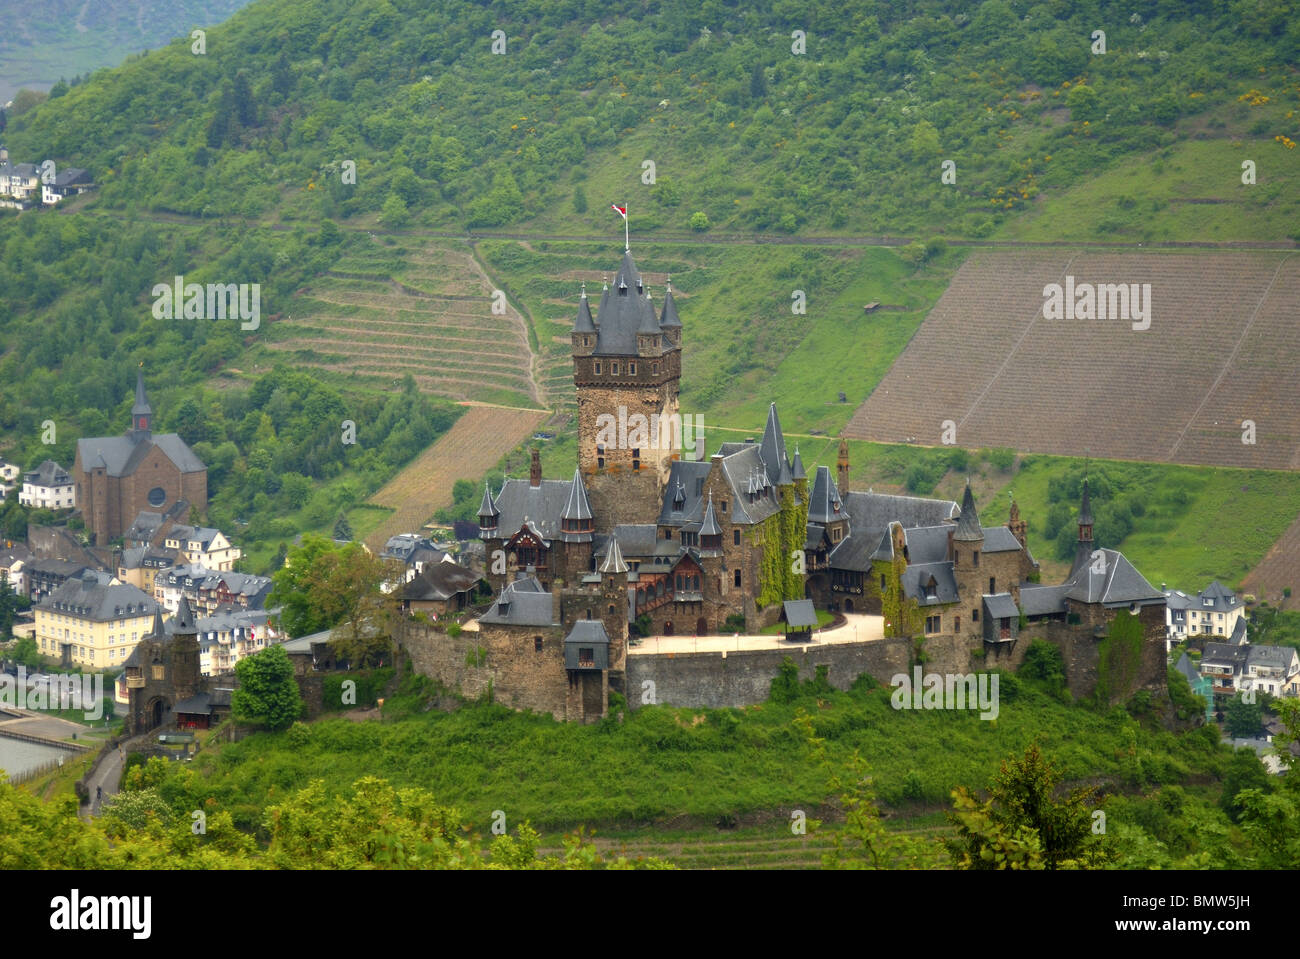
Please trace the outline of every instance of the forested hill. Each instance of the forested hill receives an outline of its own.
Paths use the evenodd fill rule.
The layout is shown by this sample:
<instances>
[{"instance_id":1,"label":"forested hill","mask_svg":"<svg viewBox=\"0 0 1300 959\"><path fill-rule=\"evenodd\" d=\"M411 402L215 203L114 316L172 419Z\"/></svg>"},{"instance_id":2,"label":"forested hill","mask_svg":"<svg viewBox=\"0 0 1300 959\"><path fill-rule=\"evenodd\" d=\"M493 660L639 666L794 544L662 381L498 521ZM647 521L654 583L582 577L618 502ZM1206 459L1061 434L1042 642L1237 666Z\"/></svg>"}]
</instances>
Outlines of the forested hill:
<instances>
[{"instance_id":1,"label":"forested hill","mask_svg":"<svg viewBox=\"0 0 1300 959\"><path fill-rule=\"evenodd\" d=\"M1115 2L895 2L667 0L651 5L625 0L554 0L485 4L415 0L257 0L207 35L205 54L195 54L188 36L104 73L9 121L11 153L90 168L102 187L100 203L208 215L282 213L315 219L382 210L390 221L460 228L532 223L569 231L605 227L610 199L630 202L638 230L684 229L696 211L716 227L752 230L986 235L1045 188L1067 185L1126 155L1142 154L1195 132L1189 122L1254 90L1275 106L1297 106L1295 64L1300 61L1300 20L1292 0L1170 0L1140 5ZM1300 119L1279 110L1256 135L1300 138ZM956 185L940 184L944 160L955 162ZM356 185L343 182L347 162L356 163ZM1092 35L1104 30L1104 55Z\"/></svg>"},{"instance_id":2,"label":"forested hill","mask_svg":"<svg viewBox=\"0 0 1300 959\"><path fill-rule=\"evenodd\" d=\"M19 87L46 90L62 77L68 80L99 68L116 66L126 55L165 44L173 37L223 20L249 0L43 0L38 4L7 4L3 28L0 32L0 103L8 101Z\"/></svg>"}]
</instances>

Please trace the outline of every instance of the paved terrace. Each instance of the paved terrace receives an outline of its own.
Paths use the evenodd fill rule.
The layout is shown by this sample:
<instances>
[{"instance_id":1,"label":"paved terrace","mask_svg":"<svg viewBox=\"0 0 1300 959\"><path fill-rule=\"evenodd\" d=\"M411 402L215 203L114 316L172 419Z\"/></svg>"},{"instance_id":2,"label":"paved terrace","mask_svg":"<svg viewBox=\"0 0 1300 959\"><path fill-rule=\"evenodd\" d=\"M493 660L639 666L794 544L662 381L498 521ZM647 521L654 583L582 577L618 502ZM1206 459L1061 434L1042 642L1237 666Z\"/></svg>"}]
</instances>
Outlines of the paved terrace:
<instances>
[{"instance_id":1,"label":"paved terrace","mask_svg":"<svg viewBox=\"0 0 1300 959\"><path fill-rule=\"evenodd\" d=\"M645 638L628 649L628 656L639 656L699 652L781 649L799 649L809 646L883 639L883 617L876 615L847 613L844 624L838 627L812 631L810 643L787 641L783 634L731 635L711 635L698 637L689 635L655 636Z\"/></svg>"}]
</instances>

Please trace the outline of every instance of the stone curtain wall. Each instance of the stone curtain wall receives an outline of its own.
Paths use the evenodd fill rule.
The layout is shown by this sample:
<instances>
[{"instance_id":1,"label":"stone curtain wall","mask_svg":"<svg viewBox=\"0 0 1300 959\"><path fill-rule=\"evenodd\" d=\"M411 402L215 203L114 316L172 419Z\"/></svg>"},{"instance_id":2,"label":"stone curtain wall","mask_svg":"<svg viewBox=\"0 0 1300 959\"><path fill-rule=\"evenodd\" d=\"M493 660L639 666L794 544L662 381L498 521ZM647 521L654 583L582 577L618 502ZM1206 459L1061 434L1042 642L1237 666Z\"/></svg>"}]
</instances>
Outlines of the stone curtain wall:
<instances>
[{"instance_id":1,"label":"stone curtain wall","mask_svg":"<svg viewBox=\"0 0 1300 959\"><path fill-rule=\"evenodd\" d=\"M645 681L653 681L656 703L682 707L741 707L767 700L771 682L778 674L787 655L799 666L799 680L813 679L818 665L827 665L827 679L836 689L847 690L860 675L866 672L886 686L893 675L912 671L912 642L900 639L819 645L790 644L786 649L757 650L629 656L627 662L627 700L632 710L644 705ZM955 637L937 636L928 638L925 648L928 660L923 669L928 673L967 673L986 668L981 664L972 670L967 641Z\"/></svg>"}]
</instances>

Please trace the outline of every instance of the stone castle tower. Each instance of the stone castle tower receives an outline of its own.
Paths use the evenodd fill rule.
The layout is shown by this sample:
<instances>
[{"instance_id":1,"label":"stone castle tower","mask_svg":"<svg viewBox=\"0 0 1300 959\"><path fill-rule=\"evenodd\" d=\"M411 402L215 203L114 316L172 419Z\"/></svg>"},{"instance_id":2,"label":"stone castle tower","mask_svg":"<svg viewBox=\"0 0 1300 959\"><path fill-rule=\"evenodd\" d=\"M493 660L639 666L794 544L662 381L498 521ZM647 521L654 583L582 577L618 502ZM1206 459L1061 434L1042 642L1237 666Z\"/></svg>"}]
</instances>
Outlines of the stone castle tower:
<instances>
[{"instance_id":1,"label":"stone castle tower","mask_svg":"<svg viewBox=\"0 0 1300 959\"><path fill-rule=\"evenodd\" d=\"M673 460L680 457L681 430L679 404L682 328L669 287L658 315L629 251L625 253L613 283L605 286L594 318L584 288L571 336L578 414L579 468L586 481L592 512L611 528L616 524L655 524Z\"/></svg>"}]
</instances>

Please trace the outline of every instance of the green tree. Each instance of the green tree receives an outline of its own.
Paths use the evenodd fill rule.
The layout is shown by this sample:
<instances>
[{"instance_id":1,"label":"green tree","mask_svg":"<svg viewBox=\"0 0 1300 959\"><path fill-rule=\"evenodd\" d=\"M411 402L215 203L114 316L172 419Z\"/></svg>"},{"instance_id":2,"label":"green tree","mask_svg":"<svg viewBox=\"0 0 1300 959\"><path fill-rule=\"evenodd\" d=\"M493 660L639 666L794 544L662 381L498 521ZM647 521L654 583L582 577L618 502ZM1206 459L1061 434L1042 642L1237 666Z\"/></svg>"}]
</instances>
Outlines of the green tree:
<instances>
[{"instance_id":1,"label":"green tree","mask_svg":"<svg viewBox=\"0 0 1300 959\"><path fill-rule=\"evenodd\" d=\"M354 535L351 526L347 519L346 514L340 511L333 529L333 538L336 540L352 540Z\"/></svg>"},{"instance_id":2,"label":"green tree","mask_svg":"<svg viewBox=\"0 0 1300 959\"><path fill-rule=\"evenodd\" d=\"M1256 702L1247 703L1241 696L1235 696L1228 700L1225 710L1225 726L1229 735L1235 738L1254 738L1262 728L1262 713L1260 705Z\"/></svg>"},{"instance_id":3,"label":"green tree","mask_svg":"<svg viewBox=\"0 0 1300 959\"><path fill-rule=\"evenodd\" d=\"M689 221L689 225L692 230L698 232L703 232L708 230L710 226L710 221L706 214L702 211L697 211L690 216Z\"/></svg>"},{"instance_id":4,"label":"green tree","mask_svg":"<svg viewBox=\"0 0 1300 959\"><path fill-rule=\"evenodd\" d=\"M32 637L24 637L16 643L10 657L16 662L30 669L35 669L41 665L41 659L36 642Z\"/></svg>"},{"instance_id":5,"label":"green tree","mask_svg":"<svg viewBox=\"0 0 1300 959\"><path fill-rule=\"evenodd\" d=\"M238 685L232 694L232 714L237 721L261 726L272 731L286 729L303 713L303 704L288 656L281 645L275 645L237 662L235 669Z\"/></svg>"},{"instance_id":6,"label":"green tree","mask_svg":"<svg viewBox=\"0 0 1300 959\"><path fill-rule=\"evenodd\" d=\"M386 226L397 228L403 227L409 223L410 217L406 202L396 193L391 193L382 206L379 218L380 222Z\"/></svg>"},{"instance_id":7,"label":"green tree","mask_svg":"<svg viewBox=\"0 0 1300 959\"><path fill-rule=\"evenodd\" d=\"M1114 856L1103 835L1094 834L1092 811L1088 804L1095 792L1095 787L1076 789L1058 801L1054 795L1061 780L1059 772L1043 758L1036 744L1032 744L1021 760L1004 760L997 776L990 784L990 798L981 804L964 786L954 791L954 812L948 816L956 828L956 835L945 843L956 867L966 869L1037 868L1100 868Z\"/></svg>"}]
</instances>

